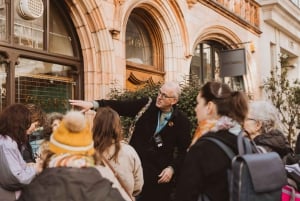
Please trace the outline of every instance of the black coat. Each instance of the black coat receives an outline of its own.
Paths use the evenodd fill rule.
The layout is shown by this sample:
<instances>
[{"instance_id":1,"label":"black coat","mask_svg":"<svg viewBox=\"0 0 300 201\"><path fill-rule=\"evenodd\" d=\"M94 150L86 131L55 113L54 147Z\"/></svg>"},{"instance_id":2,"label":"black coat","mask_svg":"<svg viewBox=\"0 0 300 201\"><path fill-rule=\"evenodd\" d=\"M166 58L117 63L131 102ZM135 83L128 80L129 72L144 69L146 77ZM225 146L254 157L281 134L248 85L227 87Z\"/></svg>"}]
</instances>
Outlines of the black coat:
<instances>
[{"instance_id":1,"label":"black coat","mask_svg":"<svg viewBox=\"0 0 300 201\"><path fill-rule=\"evenodd\" d=\"M206 194L209 197L210 201L229 201L229 194L227 176L227 171L231 165L231 161L228 157L223 150L220 149L217 145L212 142L203 140L200 138L190 149L186 156L176 190L176 197L175 201L197 201L197 198L200 193ZM207 136L211 136L220 140L230 147L234 153L238 154L237 147L237 136L228 132L228 130L224 130L216 132L217 133L211 132L204 135Z\"/></svg>"},{"instance_id":2,"label":"black coat","mask_svg":"<svg viewBox=\"0 0 300 201\"><path fill-rule=\"evenodd\" d=\"M115 201L125 201L121 195L118 190L112 187L112 183L108 180L102 176L96 168L72 168L64 167L62 168L47 168L39 175L27 186L23 190L21 195L18 201L39 201L43 200L48 201Z\"/></svg>"},{"instance_id":3,"label":"black coat","mask_svg":"<svg viewBox=\"0 0 300 201\"><path fill-rule=\"evenodd\" d=\"M135 128L130 143L136 150L141 160L144 174L144 187L141 196L147 197L147 200L154 200L159 201L159 199L170 193L170 184L159 185L157 182L159 178L158 176L165 167L172 166L174 169L176 174L178 175L188 147L191 141L191 124L185 115L174 106L172 115L167 124L159 133L163 141L163 145L160 149L155 144L153 136L157 126L160 109L156 107L156 100L154 97L150 106L136 123ZM111 100L102 100L98 101L100 107L109 106L118 112L120 116L134 117L148 102L148 97L136 100L121 101ZM165 197L163 201L167 201Z\"/></svg>"},{"instance_id":4,"label":"black coat","mask_svg":"<svg viewBox=\"0 0 300 201\"><path fill-rule=\"evenodd\" d=\"M291 154L294 152L293 151L289 144L287 139L281 131L275 129L268 132L269 133L264 133L257 136L254 139L255 144L263 147L266 151L271 152L273 151L279 154L281 158L283 158L289 154Z\"/></svg>"}]
</instances>

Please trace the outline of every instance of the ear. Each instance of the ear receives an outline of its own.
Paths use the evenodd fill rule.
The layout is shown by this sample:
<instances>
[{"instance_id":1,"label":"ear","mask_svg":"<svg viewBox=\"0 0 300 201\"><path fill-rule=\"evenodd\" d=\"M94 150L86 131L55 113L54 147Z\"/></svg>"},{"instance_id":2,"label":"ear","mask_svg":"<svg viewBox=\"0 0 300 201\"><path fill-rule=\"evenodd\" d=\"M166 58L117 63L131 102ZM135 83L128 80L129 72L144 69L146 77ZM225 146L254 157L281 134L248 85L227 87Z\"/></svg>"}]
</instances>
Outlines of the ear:
<instances>
[{"instance_id":1,"label":"ear","mask_svg":"<svg viewBox=\"0 0 300 201\"><path fill-rule=\"evenodd\" d=\"M178 98L172 98L171 105L175 105L178 101Z\"/></svg>"},{"instance_id":2,"label":"ear","mask_svg":"<svg viewBox=\"0 0 300 201\"><path fill-rule=\"evenodd\" d=\"M254 122L256 123L255 129L256 131L260 131L262 127L262 123L263 122L259 121Z\"/></svg>"},{"instance_id":3,"label":"ear","mask_svg":"<svg viewBox=\"0 0 300 201\"><path fill-rule=\"evenodd\" d=\"M207 114L212 115L214 115L216 112L216 105L211 101L210 100L207 104Z\"/></svg>"}]
</instances>

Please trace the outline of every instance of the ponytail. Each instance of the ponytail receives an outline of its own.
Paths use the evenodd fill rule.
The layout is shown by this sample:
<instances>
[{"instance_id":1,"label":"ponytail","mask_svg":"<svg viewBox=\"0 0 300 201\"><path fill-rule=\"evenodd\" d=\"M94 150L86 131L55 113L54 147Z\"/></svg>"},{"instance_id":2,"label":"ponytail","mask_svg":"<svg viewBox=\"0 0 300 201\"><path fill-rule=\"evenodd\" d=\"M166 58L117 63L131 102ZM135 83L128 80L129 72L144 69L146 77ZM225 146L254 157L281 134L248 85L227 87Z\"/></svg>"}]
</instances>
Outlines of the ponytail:
<instances>
[{"instance_id":1,"label":"ponytail","mask_svg":"<svg viewBox=\"0 0 300 201\"><path fill-rule=\"evenodd\" d=\"M241 124L243 124L248 113L248 98L244 92L238 91L234 91L231 93L232 101L232 112L230 112L230 116Z\"/></svg>"}]
</instances>

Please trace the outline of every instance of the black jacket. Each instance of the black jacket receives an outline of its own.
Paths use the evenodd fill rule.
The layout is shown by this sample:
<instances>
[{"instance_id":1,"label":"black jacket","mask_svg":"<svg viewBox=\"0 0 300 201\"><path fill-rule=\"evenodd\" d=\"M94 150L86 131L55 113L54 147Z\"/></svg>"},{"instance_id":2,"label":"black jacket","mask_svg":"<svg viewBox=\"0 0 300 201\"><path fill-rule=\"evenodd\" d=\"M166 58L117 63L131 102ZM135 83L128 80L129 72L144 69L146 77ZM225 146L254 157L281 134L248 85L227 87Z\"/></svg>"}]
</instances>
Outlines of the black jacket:
<instances>
[{"instance_id":1,"label":"black jacket","mask_svg":"<svg viewBox=\"0 0 300 201\"><path fill-rule=\"evenodd\" d=\"M281 131L275 129L273 130L272 130L267 133L261 134L255 137L254 140L255 144L263 147L266 151L270 152L272 151L276 152L281 156L279 157L283 158L289 154L291 154L294 152L293 151L289 144L287 139Z\"/></svg>"},{"instance_id":2,"label":"black jacket","mask_svg":"<svg viewBox=\"0 0 300 201\"><path fill-rule=\"evenodd\" d=\"M176 189L176 196L175 201L197 201L198 195L201 193L205 194L209 197L210 201L229 201L229 196L227 171L231 165L231 161L228 157L223 150L220 149L217 145L212 142L203 140L200 138L190 149L186 156L180 177ZM230 147L234 153L238 154L237 147L237 136L229 132L227 130L215 132L210 132L204 135L207 136L211 136L220 140Z\"/></svg>"},{"instance_id":3,"label":"black jacket","mask_svg":"<svg viewBox=\"0 0 300 201\"><path fill-rule=\"evenodd\" d=\"M70 168L64 167L62 168L47 168L38 176L27 186L23 190L21 195L18 201L125 201L121 195L118 190L112 187L112 183L108 180L102 176L96 168Z\"/></svg>"},{"instance_id":4,"label":"black jacket","mask_svg":"<svg viewBox=\"0 0 300 201\"><path fill-rule=\"evenodd\" d=\"M167 124L159 133L163 141L163 145L160 149L155 144L153 136L155 132L158 120L159 108L156 107L156 100L154 97L150 106L136 123L135 128L130 143L135 149L140 157L142 164L144 176L144 187L142 193L142 195L146 193L150 200L154 200L159 201L155 198L162 197L163 193L168 193L166 189L157 191L154 189L160 185L157 182L159 178L158 176L165 167L172 166L175 171L175 175L179 173L187 149L191 141L191 124L185 115L174 106L172 115ZM99 100L98 102L100 107L109 106L118 112L120 116L134 117L148 102L148 97L136 100L121 101L111 100Z\"/></svg>"}]
</instances>

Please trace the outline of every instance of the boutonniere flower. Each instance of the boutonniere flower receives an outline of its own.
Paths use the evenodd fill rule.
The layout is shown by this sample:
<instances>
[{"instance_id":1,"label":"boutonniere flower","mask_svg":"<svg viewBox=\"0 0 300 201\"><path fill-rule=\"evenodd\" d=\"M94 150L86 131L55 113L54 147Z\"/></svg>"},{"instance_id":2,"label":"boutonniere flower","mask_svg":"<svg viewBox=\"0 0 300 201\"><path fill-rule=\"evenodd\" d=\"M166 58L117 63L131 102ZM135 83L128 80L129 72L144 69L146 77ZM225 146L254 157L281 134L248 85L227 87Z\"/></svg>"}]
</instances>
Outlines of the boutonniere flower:
<instances>
[{"instance_id":1,"label":"boutonniere flower","mask_svg":"<svg viewBox=\"0 0 300 201\"><path fill-rule=\"evenodd\" d=\"M171 121L169 121L168 124L169 127L173 127L174 125L175 124Z\"/></svg>"}]
</instances>

